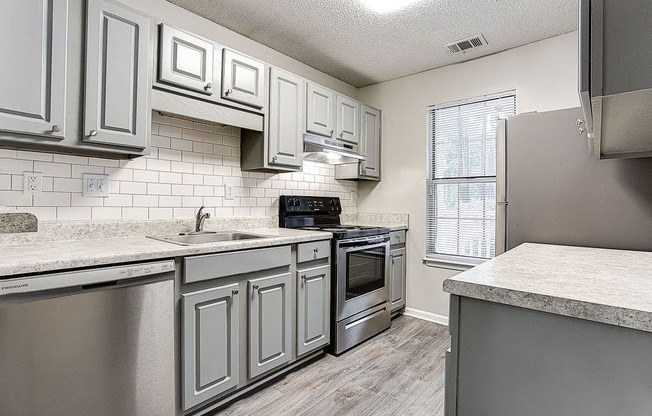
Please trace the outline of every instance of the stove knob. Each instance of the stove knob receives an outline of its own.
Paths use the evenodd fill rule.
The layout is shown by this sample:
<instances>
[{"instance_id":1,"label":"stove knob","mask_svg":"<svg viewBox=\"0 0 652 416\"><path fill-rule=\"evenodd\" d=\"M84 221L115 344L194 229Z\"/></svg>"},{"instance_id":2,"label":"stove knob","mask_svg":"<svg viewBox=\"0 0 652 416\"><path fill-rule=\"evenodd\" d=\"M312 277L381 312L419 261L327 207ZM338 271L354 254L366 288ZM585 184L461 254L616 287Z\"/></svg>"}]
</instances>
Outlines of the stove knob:
<instances>
[{"instance_id":1,"label":"stove knob","mask_svg":"<svg viewBox=\"0 0 652 416\"><path fill-rule=\"evenodd\" d=\"M297 207L301 205L300 202L301 201L297 198L293 198L293 206L296 206Z\"/></svg>"}]
</instances>

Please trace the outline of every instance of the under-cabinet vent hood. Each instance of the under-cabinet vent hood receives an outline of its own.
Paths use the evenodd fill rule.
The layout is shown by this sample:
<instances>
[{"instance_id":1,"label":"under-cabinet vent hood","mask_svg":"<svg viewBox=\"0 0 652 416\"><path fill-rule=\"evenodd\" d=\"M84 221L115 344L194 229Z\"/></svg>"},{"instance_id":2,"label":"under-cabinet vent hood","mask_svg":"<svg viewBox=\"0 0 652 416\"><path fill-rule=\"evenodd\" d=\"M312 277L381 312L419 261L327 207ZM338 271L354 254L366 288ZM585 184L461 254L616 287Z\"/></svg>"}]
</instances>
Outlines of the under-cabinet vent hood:
<instances>
[{"instance_id":1,"label":"under-cabinet vent hood","mask_svg":"<svg viewBox=\"0 0 652 416\"><path fill-rule=\"evenodd\" d=\"M167 92L156 89L152 89L152 108L154 110L169 114L207 122L232 126L255 131L263 131L263 116L245 111L232 108L218 104L187 97L182 95Z\"/></svg>"},{"instance_id":2,"label":"under-cabinet vent hood","mask_svg":"<svg viewBox=\"0 0 652 416\"><path fill-rule=\"evenodd\" d=\"M366 160L366 157L359 154L358 151L359 147L340 140L317 136L308 134L304 134L304 147L303 160L334 165L350 163L355 163Z\"/></svg>"}]
</instances>

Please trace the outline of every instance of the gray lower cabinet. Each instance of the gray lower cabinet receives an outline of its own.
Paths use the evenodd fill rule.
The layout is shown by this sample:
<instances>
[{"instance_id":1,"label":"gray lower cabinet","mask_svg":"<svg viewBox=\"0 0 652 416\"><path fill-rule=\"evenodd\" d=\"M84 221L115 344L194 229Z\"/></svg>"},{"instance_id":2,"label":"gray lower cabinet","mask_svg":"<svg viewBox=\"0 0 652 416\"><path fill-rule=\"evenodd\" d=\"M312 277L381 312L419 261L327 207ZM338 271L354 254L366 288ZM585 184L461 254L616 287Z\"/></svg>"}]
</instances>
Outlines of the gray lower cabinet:
<instances>
[{"instance_id":1,"label":"gray lower cabinet","mask_svg":"<svg viewBox=\"0 0 652 416\"><path fill-rule=\"evenodd\" d=\"M68 16L68 0L43 0L39 1L4 1L0 3L0 54L3 58L0 67L0 131L42 136L55 139L63 139L66 134L66 75Z\"/></svg>"},{"instance_id":2,"label":"gray lower cabinet","mask_svg":"<svg viewBox=\"0 0 652 416\"><path fill-rule=\"evenodd\" d=\"M291 307L292 303L291 292L291 275L289 272L273 276L248 280L248 306L249 326L248 333L249 355L249 378L253 378L273 369L290 361L291 357Z\"/></svg>"},{"instance_id":3,"label":"gray lower cabinet","mask_svg":"<svg viewBox=\"0 0 652 416\"><path fill-rule=\"evenodd\" d=\"M405 299L406 279L406 250L404 247L399 249L394 249L390 251L390 256L391 260L390 267L390 299L392 312L404 307L406 303Z\"/></svg>"},{"instance_id":4,"label":"gray lower cabinet","mask_svg":"<svg viewBox=\"0 0 652 416\"><path fill-rule=\"evenodd\" d=\"M297 357L326 346L330 341L330 266L326 265L307 269L298 269L297 274Z\"/></svg>"},{"instance_id":5,"label":"gray lower cabinet","mask_svg":"<svg viewBox=\"0 0 652 416\"><path fill-rule=\"evenodd\" d=\"M238 385L239 379L239 283L234 283L182 295L182 351L183 409L186 410Z\"/></svg>"},{"instance_id":6,"label":"gray lower cabinet","mask_svg":"<svg viewBox=\"0 0 652 416\"><path fill-rule=\"evenodd\" d=\"M139 149L147 148L149 140L151 109L150 96L151 75L150 60L151 22L150 17L116 2L108 0L88 0L87 17L84 120L83 140L91 143L122 146Z\"/></svg>"},{"instance_id":7,"label":"gray lower cabinet","mask_svg":"<svg viewBox=\"0 0 652 416\"><path fill-rule=\"evenodd\" d=\"M398 230L390 232L390 258L389 281L391 312L395 313L406 306L406 230Z\"/></svg>"}]
</instances>

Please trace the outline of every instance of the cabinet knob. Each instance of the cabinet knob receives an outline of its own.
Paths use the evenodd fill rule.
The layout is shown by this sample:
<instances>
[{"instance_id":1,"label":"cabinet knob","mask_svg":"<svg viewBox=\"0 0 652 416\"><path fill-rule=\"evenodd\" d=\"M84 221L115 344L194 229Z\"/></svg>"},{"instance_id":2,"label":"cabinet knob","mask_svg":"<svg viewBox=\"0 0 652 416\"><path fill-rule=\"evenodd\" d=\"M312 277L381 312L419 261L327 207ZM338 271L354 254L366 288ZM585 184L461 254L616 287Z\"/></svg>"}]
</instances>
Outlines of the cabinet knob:
<instances>
[{"instance_id":1,"label":"cabinet knob","mask_svg":"<svg viewBox=\"0 0 652 416\"><path fill-rule=\"evenodd\" d=\"M304 274L305 275L301 275L301 279L305 281L307 278L308 277Z\"/></svg>"},{"instance_id":2,"label":"cabinet knob","mask_svg":"<svg viewBox=\"0 0 652 416\"><path fill-rule=\"evenodd\" d=\"M237 295L239 294L239 290L237 289L233 289L232 292L233 295Z\"/></svg>"},{"instance_id":3,"label":"cabinet knob","mask_svg":"<svg viewBox=\"0 0 652 416\"><path fill-rule=\"evenodd\" d=\"M332 137L334 133L334 130L331 130L330 133L331 138Z\"/></svg>"},{"instance_id":4,"label":"cabinet knob","mask_svg":"<svg viewBox=\"0 0 652 416\"><path fill-rule=\"evenodd\" d=\"M319 248L315 248L314 251L316 253L320 252L319 251Z\"/></svg>"},{"instance_id":5,"label":"cabinet knob","mask_svg":"<svg viewBox=\"0 0 652 416\"><path fill-rule=\"evenodd\" d=\"M212 85L211 83L207 83L204 88L207 91L211 89L212 89Z\"/></svg>"},{"instance_id":6,"label":"cabinet knob","mask_svg":"<svg viewBox=\"0 0 652 416\"><path fill-rule=\"evenodd\" d=\"M272 162L276 162L277 160L277 156L273 156L275 157L272 157Z\"/></svg>"},{"instance_id":7,"label":"cabinet knob","mask_svg":"<svg viewBox=\"0 0 652 416\"><path fill-rule=\"evenodd\" d=\"M53 132L57 133L61 131L61 126L56 124L52 126L52 132Z\"/></svg>"},{"instance_id":8,"label":"cabinet knob","mask_svg":"<svg viewBox=\"0 0 652 416\"><path fill-rule=\"evenodd\" d=\"M232 94L233 92L233 90L232 89L228 89L225 93L226 96L227 94L227 96Z\"/></svg>"},{"instance_id":9,"label":"cabinet knob","mask_svg":"<svg viewBox=\"0 0 652 416\"><path fill-rule=\"evenodd\" d=\"M341 132L339 136L340 139L342 139L344 134L344 132Z\"/></svg>"},{"instance_id":10,"label":"cabinet knob","mask_svg":"<svg viewBox=\"0 0 652 416\"><path fill-rule=\"evenodd\" d=\"M98 134L97 130L93 130L95 129L91 130L89 133L89 137L90 136L92 137L97 135Z\"/></svg>"},{"instance_id":11,"label":"cabinet knob","mask_svg":"<svg viewBox=\"0 0 652 416\"><path fill-rule=\"evenodd\" d=\"M260 288L258 284L255 284L251 287L255 290L258 290Z\"/></svg>"}]
</instances>

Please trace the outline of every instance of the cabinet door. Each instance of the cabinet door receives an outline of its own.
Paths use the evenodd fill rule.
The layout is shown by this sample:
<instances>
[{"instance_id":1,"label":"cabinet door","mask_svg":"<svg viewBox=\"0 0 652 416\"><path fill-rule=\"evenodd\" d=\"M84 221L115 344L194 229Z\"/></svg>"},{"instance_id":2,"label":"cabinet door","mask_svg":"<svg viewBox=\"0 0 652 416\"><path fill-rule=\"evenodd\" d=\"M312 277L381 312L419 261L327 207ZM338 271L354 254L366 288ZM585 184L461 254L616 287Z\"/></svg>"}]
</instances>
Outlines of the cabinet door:
<instances>
[{"instance_id":1,"label":"cabinet door","mask_svg":"<svg viewBox=\"0 0 652 416\"><path fill-rule=\"evenodd\" d=\"M232 101L252 106L258 108L263 108L264 104L264 83L265 79L264 72L264 63L255 59L241 55L233 51L224 48L223 62L222 98Z\"/></svg>"},{"instance_id":2,"label":"cabinet door","mask_svg":"<svg viewBox=\"0 0 652 416\"><path fill-rule=\"evenodd\" d=\"M329 137L333 137L335 128L335 94L331 91L311 83L307 83L307 90L306 119L306 130L307 132Z\"/></svg>"},{"instance_id":3,"label":"cabinet door","mask_svg":"<svg viewBox=\"0 0 652 416\"><path fill-rule=\"evenodd\" d=\"M211 96L214 89L213 80L214 45L208 41L165 24L161 24L160 31L159 54L159 81L164 82L188 89L200 92Z\"/></svg>"},{"instance_id":4,"label":"cabinet door","mask_svg":"<svg viewBox=\"0 0 652 416\"><path fill-rule=\"evenodd\" d=\"M269 163L283 165L301 167L302 163L302 155L303 139L302 134L304 99L304 82L300 77L272 67L270 73L269 134Z\"/></svg>"},{"instance_id":5,"label":"cabinet door","mask_svg":"<svg viewBox=\"0 0 652 416\"><path fill-rule=\"evenodd\" d=\"M89 0L88 5L86 51L86 72L84 126L83 139L88 142L123 146L143 149L147 147L150 129L149 122L151 110L150 97L151 88L149 61L151 19L134 10L108 0Z\"/></svg>"},{"instance_id":6,"label":"cabinet door","mask_svg":"<svg viewBox=\"0 0 652 416\"><path fill-rule=\"evenodd\" d=\"M62 139L66 132L66 69L68 0L32 0L28 1L0 1L0 54L3 58L0 67L0 130Z\"/></svg>"},{"instance_id":7,"label":"cabinet door","mask_svg":"<svg viewBox=\"0 0 652 416\"><path fill-rule=\"evenodd\" d=\"M376 178L380 178L380 120L380 111L374 108L362 105L361 108L361 120L360 124L361 136L360 146L361 153L367 157L367 160L361 162L361 175Z\"/></svg>"},{"instance_id":8,"label":"cabinet door","mask_svg":"<svg viewBox=\"0 0 652 416\"><path fill-rule=\"evenodd\" d=\"M330 266L323 266L317 268L297 271L297 357L327 345L330 341Z\"/></svg>"},{"instance_id":9,"label":"cabinet door","mask_svg":"<svg viewBox=\"0 0 652 416\"><path fill-rule=\"evenodd\" d=\"M249 355L249 378L253 378L288 362L291 357L291 300L290 296L291 276L289 272L284 274L249 280L249 324L248 333Z\"/></svg>"},{"instance_id":10,"label":"cabinet door","mask_svg":"<svg viewBox=\"0 0 652 416\"><path fill-rule=\"evenodd\" d=\"M337 123L336 130L338 137L342 140L355 144L359 143L360 104L356 101L344 96L337 94Z\"/></svg>"},{"instance_id":11,"label":"cabinet door","mask_svg":"<svg viewBox=\"0 0 652 416\"><path fill-rule=\"evenodd\" d=\"M391 250L390 255L391 259L390 272L390 301L392 305L392 311L405 306L406 274L406 248Z\"/></svg>"},{"instance_id":12,"label":"cabinet door","mask_svg":"<svg viewBox=\"0 0 652 416\"><path fill-rule=\"evenodd\" d=\"M186 294L182 294L182 353L183 409L186 410L237 385L239 378L239 285L235 283L229 285Z\"/></svg>"}]
</instances>

